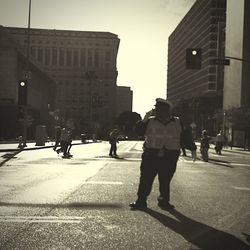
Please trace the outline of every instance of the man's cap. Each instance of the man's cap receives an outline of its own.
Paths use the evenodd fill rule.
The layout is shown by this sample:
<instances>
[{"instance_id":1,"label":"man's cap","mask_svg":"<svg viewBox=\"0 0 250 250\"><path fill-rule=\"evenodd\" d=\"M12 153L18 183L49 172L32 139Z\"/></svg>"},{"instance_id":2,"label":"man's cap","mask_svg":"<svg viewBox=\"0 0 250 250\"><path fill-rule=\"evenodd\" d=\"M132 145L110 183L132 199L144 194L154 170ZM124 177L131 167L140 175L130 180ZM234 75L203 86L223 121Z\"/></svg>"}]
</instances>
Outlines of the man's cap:
<instances>
[{"instance_id":1,"label":"man's cap","mask_svg":"<svg viewBox=\"0 0 250 250\"><path fill-rule=\"evenodd\" d=\"M170 106L171 107L173 107L172 103L169 101L165 99L161 98L156 98L156 102L155 106L158 104L166 104Z\"/></svg>"}]
</instances>

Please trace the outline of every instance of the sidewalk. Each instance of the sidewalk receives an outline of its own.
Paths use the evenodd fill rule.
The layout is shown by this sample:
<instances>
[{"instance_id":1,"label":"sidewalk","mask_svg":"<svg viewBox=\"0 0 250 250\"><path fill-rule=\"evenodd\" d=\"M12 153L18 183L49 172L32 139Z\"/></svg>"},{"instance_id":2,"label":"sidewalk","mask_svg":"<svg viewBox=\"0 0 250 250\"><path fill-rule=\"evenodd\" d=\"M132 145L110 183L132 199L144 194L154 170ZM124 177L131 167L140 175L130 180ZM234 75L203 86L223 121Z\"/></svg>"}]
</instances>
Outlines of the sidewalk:
<instances>
[{"instance_id":1,"label":"sidewalk","mask_svg":"<svg viewBox=\"0 0 250 250\"><path fill-rule=\"evenodd\" d=\"M18 147L18 142L0 142L0 152L6 152L17 151L21 151ZM27 147L26 147L22 150L33 150L47 148L51 148L54 146L55 142L49 141L51 142L46 142L45 145L41 146L36 146L36 143L34 142L28 142L26 143ZM88 140L84 143L80 141L82 140L73 140L72 145L77 145L89 143L93 142L92 140Z\"/></svg>"}]
</instances>

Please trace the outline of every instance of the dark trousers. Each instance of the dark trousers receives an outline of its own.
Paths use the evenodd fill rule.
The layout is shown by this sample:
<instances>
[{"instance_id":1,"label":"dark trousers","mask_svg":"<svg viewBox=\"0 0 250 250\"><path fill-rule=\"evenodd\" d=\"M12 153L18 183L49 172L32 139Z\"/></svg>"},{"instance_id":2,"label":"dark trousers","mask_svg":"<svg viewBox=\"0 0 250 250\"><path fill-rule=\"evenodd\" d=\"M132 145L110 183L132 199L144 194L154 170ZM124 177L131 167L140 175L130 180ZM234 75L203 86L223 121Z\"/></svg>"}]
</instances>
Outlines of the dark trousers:
<instances>
[{"instance_id":1,"label":"dark trousers","mask_svg":"<svg viewBox=\"0 0 250 250\"><path fill-rule=\"evenodd\" d=\"M70 153L70 150L72 146L72 144L73 143L69 142L68 143L67 153Z\"/></svg>"},{"instance_id":2,"label":"dark trousers","mask_svg":"<svg viewBox=\"0 0 250 250\"><path fill-rule=\"evenodd\" d=\"M161 157L158 156L158 151L160 150L145 149L142 155L142 159L140 169L140 175L139 186L137 194L138 196L138 200L142 201L146 201L148 195L150 194L155 177L158 175L159 185L160 196L163 200L168 202L170 199L170 183L174 174L176 170L177 161L180 154L180 150L164 150L164 155Z\"/></svg>"},{"instance_id":3,"label":"dark trousers","mask_svg":"<svg viewBox=\"0 0 250 250\"><path fill-rule=\"evenodd\" d=\"M221 154L221 153L223 146L223 142L216 142L216 144L215 149L217 154Z\"/></svg>"},{"instance_id":4,"label":"dark trousers","mask_svg":"<svg viewBox=\"0 0 250 250\"><path fill-rule=\"evenodd\" d=\"M53 150L57 150L56 149L59 145L60 144L60 140L58 139L57 139L53 148Z\"/></svg>"},{"instance_id":5,"label":"dark trousers","mask_svg":"<svg viewBox=\"0 0 250 250\"><path fill-rule=\"evenodd\" d=\"M117 153L117 147L116 142L110 142L111 145L109 155L115 155L116 157Z\"/></svg>"},{"instance_id":6,"label":"dark trousers","mask_svg":"<svg viewBox=\"0 0 250 250\"><path fill-rule=\"evenodd\" d=\"M63 140L64 141L60 141L61 147L59 150L60 151L62 151L64 156L66 156L68 146L68 142Z\"/></svg>"}]
</instances>

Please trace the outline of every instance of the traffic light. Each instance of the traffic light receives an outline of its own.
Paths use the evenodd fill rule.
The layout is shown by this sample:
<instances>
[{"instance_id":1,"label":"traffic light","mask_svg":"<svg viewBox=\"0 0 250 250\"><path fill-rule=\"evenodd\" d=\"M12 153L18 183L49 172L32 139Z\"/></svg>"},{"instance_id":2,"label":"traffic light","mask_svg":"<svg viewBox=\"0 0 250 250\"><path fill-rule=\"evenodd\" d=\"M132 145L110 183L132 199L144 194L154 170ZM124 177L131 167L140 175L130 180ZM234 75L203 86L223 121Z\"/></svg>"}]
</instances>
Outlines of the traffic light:
<instances>
[{"instance_id":1,"label":"traffic light","mask_svg":"<svg viewBox=\"0 0 250 250\"><path fill-rule=\"evenodd\" d=\"M22 80L18 82L18 104L21 105L27 105L27 93L28 87L27 80Z\"/></svg>"},{"instance_id":2,"label":"traffic light","mask_svg":"<svg viewBox=\"0 0 250 250\"><path fill-rule=\"evenodd\" d=\"M202 53L202 52L201 48L187 48L186 51L186 69L201 69Z\"/></svg>"}]
</instances>

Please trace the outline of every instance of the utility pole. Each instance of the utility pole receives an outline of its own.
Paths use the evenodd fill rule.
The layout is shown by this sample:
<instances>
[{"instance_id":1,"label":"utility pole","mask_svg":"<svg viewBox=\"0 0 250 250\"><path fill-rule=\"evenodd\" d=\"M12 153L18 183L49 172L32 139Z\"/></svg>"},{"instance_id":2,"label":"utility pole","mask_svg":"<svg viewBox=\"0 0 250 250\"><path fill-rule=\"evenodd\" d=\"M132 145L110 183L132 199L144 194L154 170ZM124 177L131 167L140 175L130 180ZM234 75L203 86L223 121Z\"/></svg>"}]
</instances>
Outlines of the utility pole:
<instances>
[{"instance_id":1,"label":"utility pole","mask_svg":"<svg viewBox=\"0 0 250 250\"><path fill-rule=\"evenodd\" d=\"M30 57L30 28L31 10L31 0L29 0L29 5L28 20L27 37L27 55L26 53L27 60L25 76L25 77L28 82L31 78L30 65L29 59ZM26 103L23 108L24 108L24 113L23 130L23 147L26 147L27 135L27 124L28 110L27 106L28 102L26 102ZM28 94L27 97L28 99ZM28 89L27 90L28 92Z\"/></svg>"}]
</instances>

